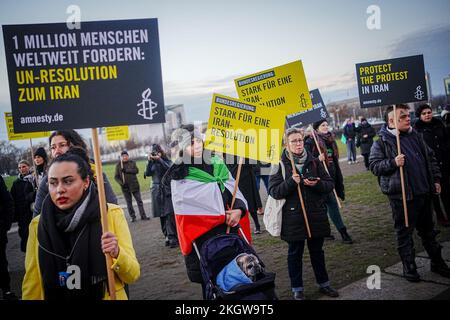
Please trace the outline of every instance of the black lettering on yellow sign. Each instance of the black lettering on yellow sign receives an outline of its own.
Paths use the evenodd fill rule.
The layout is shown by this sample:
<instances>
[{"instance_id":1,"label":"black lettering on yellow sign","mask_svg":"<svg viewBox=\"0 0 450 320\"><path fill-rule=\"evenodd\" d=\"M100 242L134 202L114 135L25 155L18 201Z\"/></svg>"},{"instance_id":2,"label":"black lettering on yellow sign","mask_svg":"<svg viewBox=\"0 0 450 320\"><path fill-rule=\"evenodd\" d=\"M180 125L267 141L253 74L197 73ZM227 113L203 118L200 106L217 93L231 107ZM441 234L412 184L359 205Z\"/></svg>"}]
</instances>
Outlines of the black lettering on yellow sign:
<instances>
[{"instance_id":1,"label":"black lettering on yellow sign","mask_svg":"<svg viewBox=\"0 0 450 320\"><path fill-rule=\"evenodd\" d=\"M271 89L276 87L276 83L275 80L269 80L265 82L261 85L263 85L263 89L266 90Z\"/></svg>"},{"instance_id":2,"label":"black lettering on yellow sign","mask_svg":"<svg viewBox=\"0 0 450 320\"><path fill-rule=\"evenodd\" d=\"M270 126L270 119L266 119L258 117L256 117L254 121L254 124L261 126L263 126L269 128Z\"/></svg>"},{"instance_id":3,"label":"black lettering on yellow sign","mask_svg":"<svg viewBox=\"0 0 450 320\"><path fill-rule=\"evenodd\" d=\"M250 114L246 113L239 113L238 120L240 120L244 122L252 123L252 118L254 117Z\"/></svg>"},{"instance_id":4,"label":"black lettering on yellow sign","mask_svg":"<svg viewBox=\"0 0 450 320\"><path fill-rule=\"evenodd\" d=\"M262 100L261 99L259 95L254 95L256 96L252 96L244 99L247 100L245 101L252 103L258 103Z\"/></svg>"},{"instance_id":5,"label":"black lettering on yellow sign","mask_svg":"<svg viewBox=\"0 0 450 320\"><path fill-rule=\"evenodd\" d=\"M218 126L226 128L230 128L231 127L230 120L228 120L220 118L214 117L212 121L212 124Z\"/></svg>"},{"instance_id":6,"label":"black lettering on yellow sign","mask_svg":"<svg viewBox=\"0 0 450 320\"><path fill-rule=\"evenodd\" d=\"M284 97L277 97L277 98L269 100L264 103L265 106L269 107L273 107L281 105L286 103L286 98Z\"/></svg>"},{"instance_id":7,"label":"black lettering on yellow sign","mask_svg":"<svg viewBox=\"0 0 450 320\"><path fill-rule=\"evenodd\" d=\"M248 95L252 95L261 91L262 91L260 84L257 84L250 87L246 88L245 88L241 90L243 98L244 97Z\"/></svg>"},{"instance_id":8,"label":"black lettering on yellow sign","mask_svg":"<svg viewBox=\"0 0 450 320\"><path fill-rule=\"evenodd\" d=\"M225 117L233 119L236 119L236 111L228 110L230 109L223 108L216 106L215 108L214 115L218 116Z\"/></svg>"},{"instance_id":9,"label":"black lettering on yellow sign","mask_svg":"<svg viewBox=\"0 0 450 320\"><path fill-rule=\"evenodd\" d=\"M244 134L239 132L235 132L234 130L226 130L214 128L211 128L211 135L219 137L223 137L230 140L234 140L239 142L243 142L247 144L253 144L256 142L255 137Z\"/></svg>"},{"instance_id":10,"label":"black lettering on yellow sign","mask_svg":"<svg viewBox=\"0 0 450 320\"><path fill-rule=\"evenodd\" d=\"M291 75L290 75L280 78L277 79L278 86L280 86L288 84L293 82L292 79Z\"/></svg>"}]
</instances>

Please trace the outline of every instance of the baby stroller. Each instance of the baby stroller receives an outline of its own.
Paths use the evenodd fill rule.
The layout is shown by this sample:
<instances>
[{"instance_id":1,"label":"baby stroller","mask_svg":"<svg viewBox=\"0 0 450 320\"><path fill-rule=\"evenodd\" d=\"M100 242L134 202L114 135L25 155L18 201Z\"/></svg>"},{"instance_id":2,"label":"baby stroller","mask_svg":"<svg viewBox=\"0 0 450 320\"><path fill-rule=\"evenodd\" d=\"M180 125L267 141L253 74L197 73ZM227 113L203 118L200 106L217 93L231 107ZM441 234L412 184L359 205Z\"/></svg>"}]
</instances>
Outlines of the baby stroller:
<instances>
[{"instance_id":1,"label":"baby stroller","mask_svg":"<svg viewBox=\"0 0 450 320\"><path fill-rule=\"evenodd\" d=\"M193 246L196 251L200 261L200 267L203 280L206 285L205 294L207 300L277 300L275 289L275 273L267 272L264 271L255 282L239 284L233 287L231 291L226 291L216 284L216 278L223 268L239 255L243 253L252 254L256 256L263 267L265 267L263 263L259 258L255 251L248 242L241 228L240 231L244 238L243 240L238 234L230 234L218 235L208 240L204 243L199 251L194 240Z\"/></svg>"}]
</instances>

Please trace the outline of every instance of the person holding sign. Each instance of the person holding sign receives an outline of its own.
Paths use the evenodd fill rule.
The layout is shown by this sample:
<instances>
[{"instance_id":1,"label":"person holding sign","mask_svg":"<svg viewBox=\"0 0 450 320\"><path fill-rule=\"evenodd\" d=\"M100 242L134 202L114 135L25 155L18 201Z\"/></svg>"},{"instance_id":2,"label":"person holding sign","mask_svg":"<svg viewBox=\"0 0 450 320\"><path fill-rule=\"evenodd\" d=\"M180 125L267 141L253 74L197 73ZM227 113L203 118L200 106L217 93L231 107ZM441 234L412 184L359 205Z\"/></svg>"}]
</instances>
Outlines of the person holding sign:
<instances>
[{"instance_id":1,"label":"person holding sign","mask_svg":"<svg viewBox=\"0 0 450 320\"><path fill-rule=\"evenodd\" d=\"M66 153L72 146L80 147L87 153L87 147L81 136L74 130L59 130L52 133L49 138L49 142L52 158L54 159ZM40 214L41 207L44 200L48 194L48 180L46 176L40 182L37 192L33 213L34 217ZM107 202L116 204L118 203L116 195L114 193L106 174L103 173L103 177ZM95 165L91 163L91 169L93 172L95 179Z\"/></svg>"},{"instance_id":2,"label":"person holding sign","mask_svg":"<svg viewBox=\"0 0 450 320\"><path fill-rule=\"evenodd\" d=\"M433 206L436 213L438 223L449 228L450 222L448 218L450 214L450 137L443 123L440 119L433 117L431 107L425 104L418 107L415 113L418 119L414 125L414 129L415 129L424 136L423 137L428 146L433 150L441 172L442 177L441 182L441 195L433 195ZM442 199L445 213L442 211L440 200Z\"/></svg>"},{"instance_id":3,"label":"person holding sign","mask_svg":"<svg viewBox=\"0 0 450 320\"><path fill-rule=\"evenodd\" d=\"M328 275L326 268L323 247L325 237L330 235L330 226L328 220L325 200L332 191L334 186L332 178L326 173L323 165L304 148L304 137L299 129L291 128L286 131L286 146L292 154L298 174L292 174L291 160L287 149L283 151L281 162L285 169L285 179L283 178L282 169L279 165L277 172L269 177L269 194L275 199L287 199L282 211L282 218L281 239L288 243L288 267L294 299L299 300L304 300L302 270L302 264L305 241L308 247L316 279L322 293L331 297L339 296L338 292L330 286ZM312 237L308 238L302 211L297 190L299 183L305 201L306 209Z\"/></svg>"},{"instance_id":4,"label":"person holding sign","mask_svg":"<svg viewBox=\"0 0 450 320\"><path fill-rule=\"evenodd\" d=\"M327 119L323 119L314 123L313 125L320 149L318 151L314 138L310 136L305 142L305 147L313 156L318 158L322 163L325 161L330 175L334 182L336 194L340 199L345 200L344 180L339 163L339 154L338 147L335 140L335 135L329 131ZM353 241L347 230L342 218L336 198L335 194L332 191L326 198L327 212L334 225L341 235L343 243L352 245Z\"/></svg>"},{"instance_id":5,"label":"person holding sign","mask_svg":"<svg viewBox=\"0 0 450 320\"><path fill-rule=\"evenodd\" d=\"M441 192L440 182L441 176L437 162L432 151L426 144L422 136L411 127L409 111L408 106L401 104L400 105L388 107L385 114L385 123L379 133L379 139L373 143L369 159L369 167L373 174L379 177L379 184L382 192L388 196L393 215L394 223L397 239L397 248L403 264L403 274L406 280L413 282L420 281L420 276L417 271L413 238L413 232L416 228L422 241L423 245L431 260L431 271L450 278L450 269L444 261L441 255L441 245L436 241L432 217L431 204L432 195ZM402 198L402 184L400 174L400 167L404 168L406 199ZM397 153L397 135L399 135L401 154ZM408 215L405 222L403 200L406 204ZM397 119L397 125L395 125L394 119Z\"/></svg>"},{"instance_id":6,"label":"person holding sign","mask_svg":"<svg viewBox=\"0 0 450 320\"><path fill-rule=\"evenodd\" d=\"M174 162L165 175L162 182L166 199L167 210L175 214L178 235L181 251L185 258L187 273L190 281L202 284L203 299L206 297L205 287L200 269L198 256L193 248L193 244L195 240L196 247L200 249L205 241L218 234L225 234L229 225L231 233L238 233L240 221L247 211L247 203L241 192L237 189L234 207L230 208L235 181L222 159L214 155L206 162L203 156L203 142L201 133L191 125L184 125L179 129L175 130L171 139L178 141L179 151L179 156Z\"/></svg>"},{"instance_id":7,"label":"person holding sign","mask_svg":"<svg viewBox=\"0 0 450 320\"><path fill-rule=\"evenodd\" d=\"M114 269L117 299L128 299L124 286L137 280L140 274L140 267L135 254L129 229L122 210L118 205L108 204L108 217L110 232L102 233L97 187L90 179L91 172L89 164L76 154L66 153L53 160L48 172L49 196L44 201L41 214L32 220L25 262L26 271L22 287L22 299L27 300L92 300L109 299L105 254L109 254L113 260L112 271Z\"/></svg>"}]
</instances>

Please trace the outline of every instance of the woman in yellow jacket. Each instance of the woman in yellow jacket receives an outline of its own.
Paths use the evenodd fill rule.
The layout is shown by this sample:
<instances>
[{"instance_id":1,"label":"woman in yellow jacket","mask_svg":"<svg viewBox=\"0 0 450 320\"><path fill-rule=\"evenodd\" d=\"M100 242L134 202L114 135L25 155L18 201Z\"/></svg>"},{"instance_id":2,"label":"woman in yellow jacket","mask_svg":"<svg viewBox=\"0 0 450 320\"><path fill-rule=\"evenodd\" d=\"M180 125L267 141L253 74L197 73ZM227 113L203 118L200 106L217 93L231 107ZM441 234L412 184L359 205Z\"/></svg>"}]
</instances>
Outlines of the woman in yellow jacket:
<instances>
[{"instance_id":1,"label":"woman in yellow jacket","mask_svg":"<svg viewBox=\"0 0 450 320\"><path fill-rule=\"evenodd\" d=\"M108 217L110 232L102 233L99 203L95 184L91 182L89 177L90 171L89 165L79 155L67 153L55 159L48 170L49 194L43 202L41 215L31 221L25 261L26 272L22 286L22 299L27 300L67 300L80 299L84 300L109 299L105 254L110 254L113 259L112 269L114 270L117 299L128 299L124 286L137 280L140 274L140 267L136 257L127 223L121 208L108 203Z\"/></svg>"}]
</instances>

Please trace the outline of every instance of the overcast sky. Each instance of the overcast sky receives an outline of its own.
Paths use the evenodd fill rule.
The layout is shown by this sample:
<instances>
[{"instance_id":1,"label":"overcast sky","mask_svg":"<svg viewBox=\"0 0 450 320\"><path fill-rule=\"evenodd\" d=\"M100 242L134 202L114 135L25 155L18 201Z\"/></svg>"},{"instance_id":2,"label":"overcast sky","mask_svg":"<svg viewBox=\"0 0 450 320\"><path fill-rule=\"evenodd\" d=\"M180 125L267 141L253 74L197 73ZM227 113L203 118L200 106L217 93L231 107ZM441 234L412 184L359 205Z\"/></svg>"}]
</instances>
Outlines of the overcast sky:
<instances>
[{"instance_id":1,"label":"overcast sky","mask_svg":"<svg viewBox=\"0 0 450 320\"><path fill-rule=\"evenodd\" d=\"M213 91L237 97L232 79L297 60L302 59L310 90L319 87L326 103L357 96L355 73L355 63L424 53L426 71L430 71L433 95L444 93L443 78L450 74L450 0L379 1L353 0L330 1L268 0L187 1L175 0L154 1L150 0L134 1L61 1L40 0L36 1L2 0L0 4L0 24L26 24L67 21L66 8L73 3L81 7L82 21L146 18L158 18L159 25L165 104L184 104L189 121L207 120ZM3 111L11 111L3 39L0 35L0 140L7 139ZM369 16L366 12L369 5L378 5L381 10L381 30L369 30L365 25Z\"/></svg>"}]
</instances>

